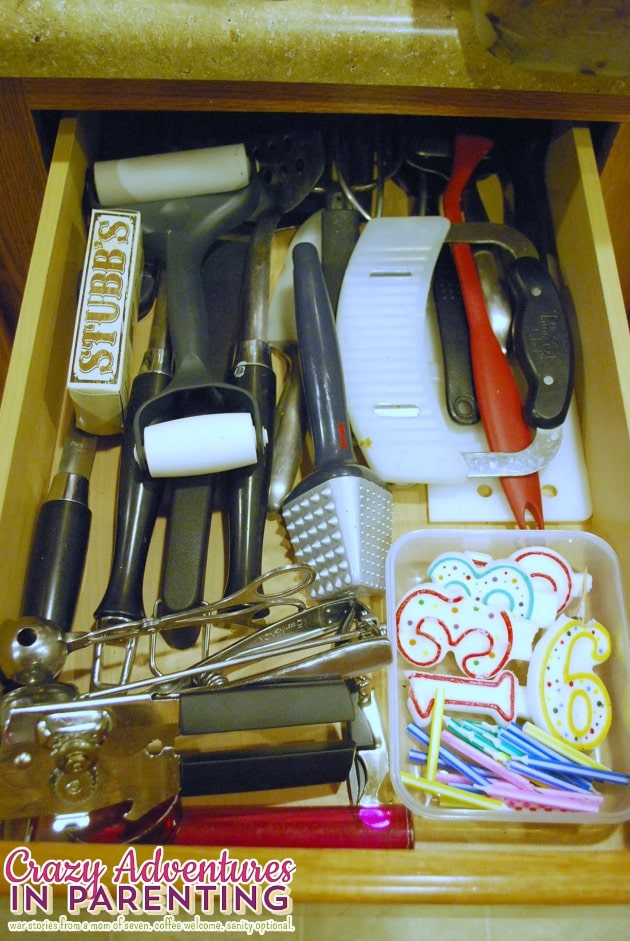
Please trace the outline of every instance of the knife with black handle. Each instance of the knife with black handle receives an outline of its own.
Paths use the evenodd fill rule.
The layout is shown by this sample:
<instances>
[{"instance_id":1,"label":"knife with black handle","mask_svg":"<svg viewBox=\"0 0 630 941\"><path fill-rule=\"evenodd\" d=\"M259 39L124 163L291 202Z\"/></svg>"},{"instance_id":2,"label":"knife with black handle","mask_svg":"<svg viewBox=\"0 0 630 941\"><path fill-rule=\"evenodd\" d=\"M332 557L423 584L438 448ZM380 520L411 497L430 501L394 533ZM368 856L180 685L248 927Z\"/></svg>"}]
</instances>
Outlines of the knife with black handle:
<instances>
[{"instance_id":1,"label":"knife with black handle","mask_svg":"<svg viewBox=\"0 0 630 941\"><path fill-rule=\"evenodd\" d=\"M513 345L514 354L527 382L527 394L523 409L525 419L531 427L550 429L560 426L564 421L571 401L574 368L573 341L556 284L541 260L531 257L521 257L511 265L508 281L514 300Z\"/></svg>"}]
</instances>

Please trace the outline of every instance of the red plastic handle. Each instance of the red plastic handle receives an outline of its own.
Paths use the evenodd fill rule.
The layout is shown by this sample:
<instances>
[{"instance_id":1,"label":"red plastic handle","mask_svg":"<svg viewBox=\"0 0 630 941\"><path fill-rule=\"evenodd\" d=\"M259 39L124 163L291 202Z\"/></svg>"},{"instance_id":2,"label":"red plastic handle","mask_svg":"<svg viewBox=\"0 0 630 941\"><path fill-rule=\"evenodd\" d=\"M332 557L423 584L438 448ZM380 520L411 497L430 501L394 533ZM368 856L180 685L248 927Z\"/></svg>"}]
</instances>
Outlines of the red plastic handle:
<instances>
[{"instance_id":1,"label":"red plastic handle","mask_svg":"<svg viewBox=\"0 0 630 941\"><path fill-rule=\"evenodd\" d=\"M89 823L85 827L62 833L55 827L55 817L42 817L35 820L34 838L39 840L110 844L153 843L160 845L242 847L405 849L414 847L414 827L412 813L402 804L365 806L343 805L299 806L245 806L221 807L183 806L178 795L158 805L137 819L130 819L131 802L124 802L89 813Z\"/></svg>"},{"instance_id":2,"label":"red plastic handle","mask_svg":"<svg viewBox=\"0 0 630 941\"><path fill-rule=\"evenodd\" d=\"M283 807L186 808L170 843L177 845L252 846L256 847L399 849L413 848L414 834L411 812L401 804L387 805L365 806L336 805Z\"/></svg>"},{"instance_id":3,"label":"red plastic handle","mask_svg":"<svg viewBox=\"0 0 630 941\"><path fill-rule=\"evenodd\" d=\"M491 451L515 452L526 448L532 441L531 432L524 419L519 391L507 360L494 333L488 316L485 298L471 248L466 244L453 244L452 250L468 321L474 385L483 427ZM455 140L453 167L450 179L443 196L443 214L453 223L462 222L461 199L462 191L479 162L491 149L492 143L484 138L458 135ZM514 477L501 478L501 483L516 521L521 528L527 528L526 513L530 512L538 528L544 526L539 480L537 473Z\"/></svg>"}]
</instances>

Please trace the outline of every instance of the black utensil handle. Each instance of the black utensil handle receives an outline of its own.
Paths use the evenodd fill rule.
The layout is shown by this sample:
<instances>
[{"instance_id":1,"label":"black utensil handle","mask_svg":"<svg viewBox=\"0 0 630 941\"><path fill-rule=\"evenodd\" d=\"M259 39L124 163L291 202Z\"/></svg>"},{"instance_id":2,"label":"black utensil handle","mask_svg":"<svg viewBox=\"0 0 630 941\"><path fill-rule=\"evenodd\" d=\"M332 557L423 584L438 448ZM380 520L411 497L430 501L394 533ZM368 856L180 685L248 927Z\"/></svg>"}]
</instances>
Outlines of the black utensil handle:
<instances>
[{"instance_id":1,"label":"black utensil handle","mask_svg":"<svg viewBox=\"0 0 630 941\"><path fill-rule=\"evenodd\" d=\"M202 604L211 523L215 475L205 475L200 477L172 479L171 484L171 500L166 531L160 591L161 613L166 614L184 612ZM162 632L162 636L170 646L176 649L186 649L194 645L199 635L199 627L187 626Z\"/></svg>"},{"instance_id":2,"label":"black utensil handle","mask_svg":"<svg viewBox=\"0 0 630 941\"><path fill-rule=\"evenodd\" d=\"M80 478L85 481L86 501L82 502L75 500L55 499L46 501L40 509L35 528L24 590L22 610L23 616L49 621L64 633L70 631L74 617L85 565L91 522L91 512L87 505L87 479Z\"/></svg>"},{"instance_id":3,"label":"black utensil handle","mask_svg":"<svg viewBox=\"0 0 630 941\"><path fill-rule=\"evenodd\" d=\"M440 252L434 271L432 284L438 325L441 341L447 409L452 419L459 424L475 424L480 418L475 394L471 360L469 328L457 273L450 248L446 247Z\"/></svg>"},{"instance_id":4,"label":"black utensil handle","mask_svg":"<svg viewBox=\"0 0 630 941\"><path fill-rule=\"evenodd\" d=\"M528 384L528 391L524 407L524 416L531 426L549 429L557 427L565 420L572 394L574 363L572 337L564 310L554 281L543 263L538 259L527 257L515 260L509 271L509 283L515 300L513 338L515 356Z\"/></svg>"},{"instance_id":5,"label":"black utensil handle","mask_svg":"<svg viewBox=\"0 0 630 941\"><path fill-rule=\"evenodd\" d=\"M134 455L135 441L133 420L139 407L163 390L170 378L166 373L146 372L138 375L132 386L120 456L114 547L109 581L103 597L95 613L95 618L114 617L127 620L137 620L144 617L143 584L147 555L164 488L163 480L153 478L141 469Z\"/></svg>"},{"instance_id":6,"label":"black utensil handle","mask_svg":"<svg viewBox=\"0 0 630 941\"><path fill-rule=\"evenodd\" d=\"M179 729L181 735L197 735L259 729L314 725L352 721L355 717L355 708L349 686L342 678L332 676L325 678L285 678L274 683L247 686L189 690L182 693L180 699Z\"/></svg>"},{"instance_id":7,"label":"black utensil handle","mask_svg":"<svg viewBox=\"0 0 630 941\"><path fill-rule=\"evenodd\" d=\"M358 239L360 230L360 215L355 209L336 209L325 209L322 214L321 224L322 234L322 270L329 294L334 315L336 315L343 280L350 257Z\"/></svg>"},{"instance_id":8,"label":"black utensil handle","mask_svg":"<svg viewBox=\"0 0 630 941\"><path fill-rule=\"evenodd\" d=\"M285 747L225 752L206 755L185 755L180 758L180 784L182 797L188 797L228 793L243 793L259 790L280 789L338 783L346 780L352 768L356 752L354 744L348 740L325 743L293 743Z\"/></svg>"},{"instance_id":9,"label":"black utensil handle","mask_svg":"<svg viewBox=\"0 0 630 941\"><path fill-rule=\"evenodd\" d=\"M296 324L299 356L306 406L313 443L315 467L320 468L329 464L342 465L354 462L350 424L347 412L342 368L332 308L316 247L309 243L300 243L293 249Z\"/></svg>"},{"instance_id":10,"label":"black utensil handle","mask_svg":"<svg viewBox=\"0 0 630 941\"><path fill-rule=\"evenodd\" d=\"M227 498L229 562L226 594L230 595L243 588L261 574L264 533L268 506L275 415L276 381L271 362L271 353L267 346L265 355L261 355L261 360L268 358L268 362L248 363L239 364L232 380L233 384L250 392L258 405L258 413L261 426L266 432L267 441L255 465L230 472Z\"/></svg>"}]
</instances>

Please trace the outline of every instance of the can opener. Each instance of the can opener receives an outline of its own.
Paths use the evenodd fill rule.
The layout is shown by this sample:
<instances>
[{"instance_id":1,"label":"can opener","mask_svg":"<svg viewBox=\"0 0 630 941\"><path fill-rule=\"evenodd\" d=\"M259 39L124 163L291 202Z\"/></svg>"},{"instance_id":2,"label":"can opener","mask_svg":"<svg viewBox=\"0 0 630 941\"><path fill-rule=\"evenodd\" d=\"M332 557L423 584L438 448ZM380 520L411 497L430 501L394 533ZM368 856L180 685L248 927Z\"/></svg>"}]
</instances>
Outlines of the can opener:
<instances>
[{"instance_id":1,"label":"can opener","mask_svg":"<svg viewBox=\"0 0 630 941\"><path fill-rule=\"evenodd\" d=\"M194 796L334 783L352 780L355 797L366 792L367 782L383 772L383 731L369 732L363 710L369 702L355 679L389 663L392 650L375 616L352 595L305 609L235 642L195 668L78 696L75 686L58 682L21 688L3 698L0 762L7 784L0 796L0 817L7 819L74 813L81 814L132 801L131 818L137 819L173 795ZM262 670L247 678L229 679L228 671L267 656L284 656L288 650L303 656L276 669ZM377 750L378 757L359 763L359 749ZM278 729L304 728L278 742ZM231 733L240 733L237 742L231 742Z\"/></svg>"}]
</instances>

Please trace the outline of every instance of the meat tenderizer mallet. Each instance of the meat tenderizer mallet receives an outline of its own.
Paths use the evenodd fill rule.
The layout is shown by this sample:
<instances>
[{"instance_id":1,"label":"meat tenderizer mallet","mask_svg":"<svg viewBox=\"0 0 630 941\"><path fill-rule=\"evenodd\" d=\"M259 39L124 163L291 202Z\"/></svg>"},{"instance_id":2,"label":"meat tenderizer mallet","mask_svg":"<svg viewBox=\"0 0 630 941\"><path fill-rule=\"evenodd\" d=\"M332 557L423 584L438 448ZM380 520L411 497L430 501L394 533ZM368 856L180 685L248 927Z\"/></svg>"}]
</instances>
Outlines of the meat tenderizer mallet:
<instances>
[{"instance_id":1,"label":"meat tenderizer mallet","mask_svg":"<svg viewBox=\"0 0 630 941\"><path fill-rule=\"evenodd\" d=\"M310 593L316 598L327 598L346 591L366 594L385 590L385 559L392 540L393 518L393 498L387 487L373 471L357 463L354 455L346 406L344 385L333 314L317 251L311 243L301 243L293 251L296 323L299 358L314 455L314 470L292 490L282 506L282 515L297 559L312 566L317 574Z\"/></svg>"}]
</instances>

